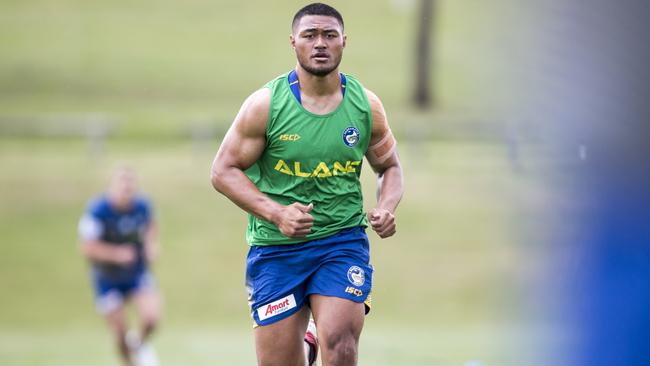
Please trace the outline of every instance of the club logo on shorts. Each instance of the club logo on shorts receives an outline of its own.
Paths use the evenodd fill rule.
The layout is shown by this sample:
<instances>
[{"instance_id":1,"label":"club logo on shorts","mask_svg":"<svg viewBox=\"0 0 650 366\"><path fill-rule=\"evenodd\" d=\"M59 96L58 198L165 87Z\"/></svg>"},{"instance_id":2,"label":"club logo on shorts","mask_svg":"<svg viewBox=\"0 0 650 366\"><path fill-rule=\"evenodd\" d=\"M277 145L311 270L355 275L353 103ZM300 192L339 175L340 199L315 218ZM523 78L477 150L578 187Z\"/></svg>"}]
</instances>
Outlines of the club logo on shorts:
<instances>
[{"instance_id":1,"label":"club logo on shorts","mask_svg":"<svg viewBox=\"0 0 650 366\"><path fill-rule=\"evenodd\" d=\"M296 307L296 303L294 295L290 293L290 295L275 301L262 306L258 307L257 311L260 321L278 315Z\"/></svg>"},{"instance_id":2,"label":"club logo on shorts","mask_svg":"<svg viewBox=\"0 0 650 366\"><path fill-rule=\"evenodd\" d=\"M358 143L360 139L360 133L358 129L354 127L349 127L344 130L343 135L342 134L344 144L349 147L353 147L358 144Z\"/></svg>"},{"instance_id":3,"label":"club logo on shorts","mask_svg":"<svg viewBox=\"0 0 650 366\"><path fill-rule=\"evenodd\" d=\"M357 266L351 266L347 273L347 277L350 282L351 283L356 286L362 286L365 282L365 275L364 270Z\"/></svg>"}]
</instances>

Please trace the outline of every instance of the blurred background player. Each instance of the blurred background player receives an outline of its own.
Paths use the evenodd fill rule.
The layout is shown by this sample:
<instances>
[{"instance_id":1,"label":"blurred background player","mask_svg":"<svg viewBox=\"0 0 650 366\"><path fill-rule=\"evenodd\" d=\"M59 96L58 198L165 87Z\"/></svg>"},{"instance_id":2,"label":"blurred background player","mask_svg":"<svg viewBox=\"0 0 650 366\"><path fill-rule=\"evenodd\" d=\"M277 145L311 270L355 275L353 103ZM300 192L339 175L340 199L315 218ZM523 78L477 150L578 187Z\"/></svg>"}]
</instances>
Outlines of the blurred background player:
<instances>
[{"instance_id":1,"label":"blurred background player","mask_svg":"<svg viewBox=\"0 0 650 366\"><path fill-rule=\"evenodd\" d=\"M246 100L222 143L213 163L212 182L216 189L250 214L247 237L250 248L247 260L246 282L255 330L256 351L259 365L298 366L315 363L318 346L309 313L315 320L324 365L356 365L359 340L365 315L369 308L373 269L369 261L369 244L365 229L369 224L382 239L395 234L394 214L403 192L401 167L396 150L396 142L389 128L381 100L353 77L339 72L339 66L346 43L343 20L338 10L321 3L306 5L295 14L292 24L291 45L296 54L297 64L294 70L273 80ZM378 194L376 207L365 216L360 182L361 166L364 155L378 176ZM310 345L303 354L305 342Z\"/></svg>"},{"instance_id":2,"label":"blurred background player","mask_svg":"<svg viewBox=\"0 0 650 366\"><path fill-rule=\"evenodd\" d=\"M105 317L118 348L119 354L125 365L132 366L154 366L158 364L157 357L152 347L146 343L156 326L160 317L160 298L149 269L150 265L158 254L157 230L148 200L138 194L138 186L136 174L130 168L119 168L114 172L107 192L92 200L79 223L79 234L81 242L81 251L92 265L92 279L95 291L97 310ZM128 331L125 305L128 300L133 301L140 323L140 331Z\"/></svg>"}]
</instances>

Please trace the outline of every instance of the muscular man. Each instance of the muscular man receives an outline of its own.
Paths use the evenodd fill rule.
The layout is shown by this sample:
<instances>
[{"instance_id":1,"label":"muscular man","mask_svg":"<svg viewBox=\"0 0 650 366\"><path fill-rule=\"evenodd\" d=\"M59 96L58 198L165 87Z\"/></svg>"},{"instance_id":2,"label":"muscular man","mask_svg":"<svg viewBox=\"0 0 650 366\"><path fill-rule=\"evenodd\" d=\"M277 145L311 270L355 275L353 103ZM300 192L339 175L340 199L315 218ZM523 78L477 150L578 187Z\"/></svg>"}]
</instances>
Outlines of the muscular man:
<instances>
[{"instance_id":1,"label":"muscular man","mask_svg":"<svg viewBox=\"0 0 650 366\"><path fill-rule=\"evenodd\" d=\"M255 330L257 358L260 365L302 365L315 363L317 348L312 328L305 334L311 315L315 321L324 365L356 365L358 344L365 313L369 311L373 268L369 259L369 245L365 230L368 225L383 239L396 233L394 214L403 192L401 167L396 150L396 142L388 125L384 109L378 97L363 87L356 78L339 72L339 66L346 43L343 19L338 11L326 4L314 3L299 10L293 20L290 41L297 57L297 64L294 70L273 80L245 100L212 163L212 186L250 214L246 236L250 249L247 259L246 282ZM364 155L378 176L378 197L376 206L365 215L359 178Z\"/></svg>"}]
</instances>

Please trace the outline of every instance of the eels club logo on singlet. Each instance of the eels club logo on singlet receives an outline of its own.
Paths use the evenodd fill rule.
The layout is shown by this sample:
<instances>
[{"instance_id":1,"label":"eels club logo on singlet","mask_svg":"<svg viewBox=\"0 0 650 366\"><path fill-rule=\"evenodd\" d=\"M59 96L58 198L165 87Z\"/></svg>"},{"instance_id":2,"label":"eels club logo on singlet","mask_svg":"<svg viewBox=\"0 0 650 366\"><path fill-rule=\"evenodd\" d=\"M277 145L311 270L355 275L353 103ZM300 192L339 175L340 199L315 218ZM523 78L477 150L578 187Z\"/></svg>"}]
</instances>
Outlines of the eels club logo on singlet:
<instances>
[{"instance_id":1,"label":"eels club logo on singlet","mask_svg":"<svg viewBox=\"0 0 650 366\"><path fill-rule=\"evenodd\" d=\"M354 127L347 127L343 132L343 136L342 134L344 144L349 147L353 147L359 143L360 139L360 133L358 129Z\"/></svg>"}]
</instances>

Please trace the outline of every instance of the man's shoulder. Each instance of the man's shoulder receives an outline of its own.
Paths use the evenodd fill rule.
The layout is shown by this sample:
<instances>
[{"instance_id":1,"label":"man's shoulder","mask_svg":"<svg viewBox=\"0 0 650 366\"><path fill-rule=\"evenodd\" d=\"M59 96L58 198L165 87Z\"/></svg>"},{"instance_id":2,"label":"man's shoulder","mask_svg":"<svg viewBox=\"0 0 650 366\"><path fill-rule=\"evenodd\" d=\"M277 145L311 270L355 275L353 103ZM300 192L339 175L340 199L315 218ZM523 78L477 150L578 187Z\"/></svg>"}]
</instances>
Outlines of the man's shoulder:
<instances>
[{"instance_id":1,"label":"man's shoulder","mask_svg":"<svg viewBox=\"0 0 650 366\"><path fill-rule=\"evenodd\" d=\"M272 91L268 88L264 87L257 90L250 94L246 101L248 108L253 108L268 107L269 103L270 103Z\"/></svg>"},{"instance_id":2,"label":"man's shoulder","mask_svg":"<svg viewBox=\"0 0 650 366\"><path fill-rule=\"evenodd\" d=\"M381 100L376 93L375 93L371 90L363 86L361 86L361 88L367 99L369 106L373 113L383 113L384 109L383 104Z\"/></svg>"},{"instance_id":3,"label":"man's shoulder","mask_svg":"<svg viewBox=\"0 0 650 366\"><path fill-rule=\"evenodd\" d=\"M358 88L359 89L363 91L367 91L367 89L361 81L361 80L354 75L343 72L340 73L345 77L346 81L346 84L351 84L357 86Z\"/></svg>"},{"instance_id":4,"label":"man's shoulder","mask_svg":"<svg viewBox=\"0 0 650 366\"><path fill-rule=\"evenodd\" d=\"M373 112L381 106L381 102L378 96L372 91L364 86L358 78L351 74L341 73L346 77L347 91L348 93L350 91L357 103L365 108L369 108Z\"/></svg>"},{"instance_id":5,"label":"man's shoulder","mask_svg":"<svg viewBox=\"0 0 650 366\"><path fill-rule=\"evenodd\" d=\"M135 210L149 212L151 208L151 202L149 198L145 196L141 195L139 195L134 198L134 206Z\"/></svg>"},{"instance_id":6,"label":"man's shoulder","mask_svg":"<svg viewBox=\"0 0 650 366\"><path fill-rule=\"evenodd\" d=\"M250 108L256 108L260 107L267 108L271 101L271 99L274 89L276 89L282 81L286 81L289 73L284 73L272 79L266 83L260 88L252 92L247 98L245 102L245 105Z\"/></svg>"},{"instance_id":7,"label":"man's shoulder","mask_svg":"<svg viewBox=\"0 0 650 366\"><path fill-rule=\"evenodd\" d=\"M98 218L106 216L110 213L110 206L106 195L102 194L95 197L90 200L87 205L86 213Z\"/></svg>"},{"instance_id":8,"label":"man's shoulder","mask_svg":"<svg viewBox=\"0 0 650 366\"><path fill-rule=\"evenodd\" d=\"M285 73L281 74L272 79L265 84L262 89L272 89L276 87L282 82L288 80L289 71Z\"/></svg>"},{"instance_id":9,"label":"man's shoulder","mask_svg":"<svg viewBox=\"0 0 650 366\"><path fill-rule=\"evenodd\" d=\"M352 81L357 83L362 84L361 82L355 75L344 72L341 72L342 75L345 76L346 80L348 81Z\"/></svg>"},{"instance_id":10,"label":"man's shoulder","mask_svg":"<svg viewBox=\"0 0 650 366\"><path fill-rule=\"evenodd\" d=\"M268 119L271 102L272 91L267 88L261 88L252 93L245 101L240 112L239 119L243 122L245 126L251 127L261 124L265 125Z\"/></svg>"},{"instance_id":11,"label":"man's shoulder","mask_svg":"<svg viewBox=\"0 0 650 366\"><path fill-rule=\"evenodd\" d=\"M265 133L267 124L269 117L271 105L271 91L267 88L261 88L249 95L243 103L239 112L237 115L233 124L236 130L244 136L252 137L255 136L261 136Z\"/></svg>"}]
</instances>

